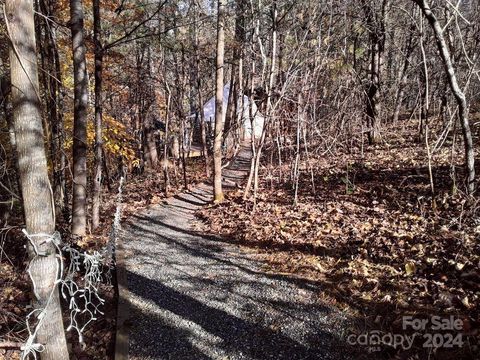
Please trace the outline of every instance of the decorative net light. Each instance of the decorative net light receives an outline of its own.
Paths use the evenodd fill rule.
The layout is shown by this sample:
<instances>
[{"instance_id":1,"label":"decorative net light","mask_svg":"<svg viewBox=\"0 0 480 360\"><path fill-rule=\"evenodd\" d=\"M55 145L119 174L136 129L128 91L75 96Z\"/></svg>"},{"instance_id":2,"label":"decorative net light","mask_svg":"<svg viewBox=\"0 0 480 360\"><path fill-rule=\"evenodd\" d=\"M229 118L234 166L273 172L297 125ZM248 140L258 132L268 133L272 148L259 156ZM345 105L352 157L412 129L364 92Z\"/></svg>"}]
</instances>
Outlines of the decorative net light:
<instances>
[{"instance_id":1,"label":"decorative net light","mask_svg":"<svg viewBox=\"0 0 480 360\"><path fill-rule=\"evenodd\" d=\"M100 308L106 302L100 295L100 287L101 283L111 284L111 268L114 263L115 242L120 226L122 203L122 189L125 179L121 177L119 185L114 219L108 242L103 249L91 253L73 248L67 244L61 247L61 236L57 231L52 234L29 234L25 229L23 232L32 246L34 254L29 264L27 271L32 282L34 294L38 300L40 297L37 291L37 286L31 272L32 266L40 257L48 255L38 250L35 239L42 238L45 243L52 243L56 250L56 279L48 298L43 307L32 310L26 317L26 325L28 336L25 344L21 347L23 360L31 358L38 360L38 354L45 350L45 345L36 342L37 333L41 327L47 313L47 309L52 300L57 286L59 287L62 297L68 302L69 320L67 331L77 331L80 346L85 347L83 336L86 327L100 315L104 314ZM65 269L65 262L64 258L69 260L67 269ZM80 282L78 274L83 274Z\"/></svg>"}]
</instances>

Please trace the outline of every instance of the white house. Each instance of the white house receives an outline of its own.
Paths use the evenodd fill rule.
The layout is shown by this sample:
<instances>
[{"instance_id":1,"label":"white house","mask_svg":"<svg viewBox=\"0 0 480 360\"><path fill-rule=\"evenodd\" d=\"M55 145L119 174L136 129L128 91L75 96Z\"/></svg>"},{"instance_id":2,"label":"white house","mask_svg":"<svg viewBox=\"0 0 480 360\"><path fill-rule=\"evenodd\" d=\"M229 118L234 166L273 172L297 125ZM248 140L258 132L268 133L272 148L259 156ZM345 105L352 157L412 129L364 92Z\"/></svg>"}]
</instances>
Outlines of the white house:
<instances>
[{"instance_id":1,"label":"white house","mask_svg":"<svg viewBox=\"0 0 480 360\"><path fill-rule=\"evenodd\" d=\"M243 137L247 139L251 138L252 133L252 129L250 117L250 99L244 95L243 98L243 109L240 98L238 99L237 112L243 112L242 116L243 130ZM254 101L252 104L252 108L254 119L254 132L255 138L259 138L261 136L264 124L264 116L259 111ZM203 109L205 118L205 121L209 122L212 129L214 128L215 118L215 97L211 97L205 104ZM227 83L224 87L223 112L223 120L225 123L227 105L230 92L230 85Z\"/></svg>"}]
</instances>

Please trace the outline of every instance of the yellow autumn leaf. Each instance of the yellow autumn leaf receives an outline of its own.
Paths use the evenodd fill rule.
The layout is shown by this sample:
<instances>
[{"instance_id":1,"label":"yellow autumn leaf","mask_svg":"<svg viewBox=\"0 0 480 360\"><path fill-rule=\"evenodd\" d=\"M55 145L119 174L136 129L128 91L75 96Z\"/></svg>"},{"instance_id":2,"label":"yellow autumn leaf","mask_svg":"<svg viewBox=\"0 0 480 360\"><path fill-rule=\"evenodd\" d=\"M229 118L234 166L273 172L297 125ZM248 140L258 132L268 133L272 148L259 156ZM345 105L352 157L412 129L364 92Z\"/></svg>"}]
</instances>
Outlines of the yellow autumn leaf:
<instances>
[{"instance_id":1,"label":"yellow autumn leaf","mask_svg":"<svg viewBox=\"0 0 480 360\"><path fill-rule=\"evenodd\" d=\"M405 265L405 270L407 275L409 276L415 273L416 271L416 267L415 263L411 262L407 262Z\"/></svg>"}]
</instances>

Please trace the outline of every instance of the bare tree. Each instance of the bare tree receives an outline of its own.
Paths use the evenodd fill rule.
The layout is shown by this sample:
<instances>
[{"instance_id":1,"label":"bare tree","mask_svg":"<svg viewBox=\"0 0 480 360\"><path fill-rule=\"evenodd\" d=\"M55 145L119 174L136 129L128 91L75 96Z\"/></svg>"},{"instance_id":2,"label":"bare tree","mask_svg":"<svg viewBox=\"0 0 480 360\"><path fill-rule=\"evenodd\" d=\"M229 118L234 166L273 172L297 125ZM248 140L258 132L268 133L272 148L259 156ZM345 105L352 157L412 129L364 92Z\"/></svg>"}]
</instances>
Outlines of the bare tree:
<instances>
[{"instance_id":1,"label":"bare tree","mask_svg":"<svg viewBox=\"0 0 480 360\"><path fill-rule=\"evenodd\" d=\"M217 39L216 66L216 87L215 110L215 125L213 150L214 160L214 202L222 202L224 198L222 187L222 148L223 126L223 109L224 65L224 51L225 41L224 37L225 15L225 4L224 0L218 0Z\"/></svg>"},{"instance_id":2,"label":"bare tree","mask_svg":"<svg viewBox=\"0 0 480 360\"><path fill-rule=\"evenodd\" d=\"M370 68L369 75L370 77L366 91L366 113L368 132L367 132L369 144L378 142L380 135L380 121L381 117L380 100L381 83L383 59L385 47L385 35L386 13L388 4L388 0L381 0L380 10L376 9L376 1L370 2L363 0L362 4L369 32L370 44Z\"/></svg>"},{"instance_id":3,"label":"bare tree","mask_svg":"<svg viewBox=\"0 0 480 360\"><path fill-rule=\"evenodd\" d=\"M73 161L73 193L72 216L72 234L81 236L86 234L86 217L87 195L87 165L86 161L87 151L87 119L88 97L88 80L86 60L86 52L84 36L84 16L82 0L71 0L70 5L72 44L74 72L74 118Z\"/></svg>"},{"instance_id":4,"label":"bare tree","mask_svg":"<svg viewBox=\"0 0 480 360\"><path fill-rule=\"evenodd\" d=\"M41 42L40 46L42 58L43 76L43 84L46 91L45 102L47 114L51 130L50 144L53 173L53 188L55 203L55 208L57 217L61 215L68 204L65 176L66 160L66 155L62 147L65 139L64 122L64 90L57 37L57 30L55 26L52 26L51 22L55 14L55 0L38 0L38 6L43 16L39 17L39 23L38 31L41 35L36 42Z\"/></svg>"},{"instance_id":5,"label":"bare tree","mask_svg":"<svg viewBox=\"0 0 480 360\"><path fill-rule=\"evenodd\" d=\"M101 41L101 23L100 0L94 0L92 4L93 6L94 43L95 47L94 55L95 61L95 145L95 170L93 191L92 214L92 230L97 230L100 221L99 217L100 211L102 175L102 155L103 151L102 128L102 117L103 99L102 95L103 67L103 53L104 53Z\"/></svg>"},{"instance_id":6,"label":"bare tree","mask_svg":"<svg viewBox=\"0 0 480 360\"><path fill-rule=\"evenodd\" d=\"M455 69L453 65L448 46L443 35L444 32L437 18L433 12L427 0L412 0L419 6L428 22L433 30L438 50L443 63L450 87L458 106L458 114L462 129L464 144L467 188L468 192L471 193L475 190L475 167L473 141L468 118L468 109L465 95L458 83Z\"/></svg>"},{"instance_id":7,"label":"bare tree","mask_svg":"<svg viewBox=\"0 0 480 360\"><path fill-rule=\"evenodd\" d=\"M402 65L399 67L398 76L398 84L396 89L395 98L393 118L392 120L395 125L399 118L405 91L405 87L407 83L408 75L408 71L410 64L412 55L415 45L413 37L414 33L414 27L413 22L409 32L403 49L404 56Z\"/></svg>"},{"instance_id":8,"label":"bare tree","mask_svg":"<svg viewBox=\"0 0 480 360\"><path fill-rule=\"evenodd\" d=\"M277 54L278 14L277 5L277 1L273 0L271 6L271 18L272 22L270 60L270 65L264 86L267 90L266 95L266 104L265 121L260 139L259 138L257 148L255 148L254 132L255 126L252 111L250 114L251 118L252 140L251 146L252 148L253 156L245 191L245 198L248 197L253 183L254 195L254 200L255 202L259 186L259 171L263 147L264 147L266 139L268 127L273 122L274 114L273 93L275 85L276 58ZM258 37L259 31L259 23L257 22L255 31L256 35L254 37L257 39L262 55L263 68L265 68L267 61L267 57L263 52L261 42ZM251 90L253 93L253 78L252 80ZM253 68L252 74L255 72L255 68ZM251 40L255 43L255 38Z\"/></svg>"}]
</instances>

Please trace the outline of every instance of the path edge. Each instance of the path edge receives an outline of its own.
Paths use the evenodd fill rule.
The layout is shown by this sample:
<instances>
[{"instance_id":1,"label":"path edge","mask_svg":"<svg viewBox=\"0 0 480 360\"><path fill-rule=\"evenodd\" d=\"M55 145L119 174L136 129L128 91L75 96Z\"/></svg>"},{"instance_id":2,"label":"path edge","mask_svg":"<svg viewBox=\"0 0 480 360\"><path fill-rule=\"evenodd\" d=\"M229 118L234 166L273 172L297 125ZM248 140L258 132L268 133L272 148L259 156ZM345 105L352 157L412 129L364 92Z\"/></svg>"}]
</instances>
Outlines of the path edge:
<instances>
[{"instance_id":1,"label":"path edge","mask_svg":"<svg viewBox=\"0 0 480 360\"><path fill-rule=\"evenodd\" d=\"M129 293L128 289L126 268L125 261L125 253L121 233L116 239L115 253L116 259L116 282L118 298L117 305L115 343L115 347L114 360L128 360L129 344L129 330L126 323L129 317L130 309Z\"/></svg>"}]
</instances>

